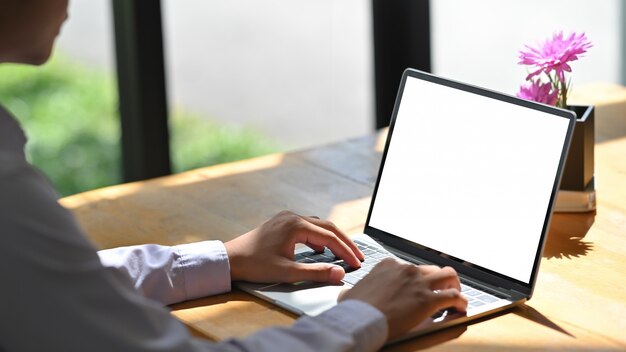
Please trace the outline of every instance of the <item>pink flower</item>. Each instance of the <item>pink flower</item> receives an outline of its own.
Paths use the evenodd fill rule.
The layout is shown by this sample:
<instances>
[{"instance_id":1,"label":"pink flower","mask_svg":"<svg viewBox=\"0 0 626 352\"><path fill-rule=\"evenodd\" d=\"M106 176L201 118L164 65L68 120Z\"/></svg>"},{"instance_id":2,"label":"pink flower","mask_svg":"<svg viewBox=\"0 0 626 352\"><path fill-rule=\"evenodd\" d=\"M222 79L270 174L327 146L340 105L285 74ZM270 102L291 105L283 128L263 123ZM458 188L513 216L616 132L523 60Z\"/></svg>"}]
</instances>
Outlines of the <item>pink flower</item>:
<instances>
[{"instance_id":1,"label":"pink flower","mask_svg":"<svg viewBox=\"0 0 626 352\"><path fill-rule=\"evenodd\" d=\"M558 97L558 91L552 89L552 85L549 83L542 83L536 79L522 85L518 93L517 92L517 97L524 99L530 100L550 105L556 105Z\"/></svg>"},{"instance_id":2,"label":"pink flower","mask_svg":"<svg viewBox=\"0 0 626 352\"><path fill-rule=\"evenodd\" d=\"M571 68L568 63L577 60L579 56L593 46L584 33L578 34L574 32L570 34L567 38L564 38L562 30L553 34L552 40L546 40L544 44L537 47L525 46L529 50L519 52L520 64L534 66L538 69L529 74L526 79L528 80L544 71L548 75L553 69L561 82L565 82L564 72L571 72Z\"/></svg>"}]
</instances>

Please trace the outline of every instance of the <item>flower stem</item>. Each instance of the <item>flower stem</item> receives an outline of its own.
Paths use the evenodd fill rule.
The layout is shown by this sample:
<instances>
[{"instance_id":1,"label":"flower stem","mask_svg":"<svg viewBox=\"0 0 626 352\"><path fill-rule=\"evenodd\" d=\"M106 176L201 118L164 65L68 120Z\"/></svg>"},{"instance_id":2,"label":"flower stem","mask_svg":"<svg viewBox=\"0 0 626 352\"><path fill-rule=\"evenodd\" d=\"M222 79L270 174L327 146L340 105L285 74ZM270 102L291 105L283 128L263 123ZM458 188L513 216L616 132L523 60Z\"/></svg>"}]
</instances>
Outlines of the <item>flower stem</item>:
<instances>
[{"instance_id":1,"label":"flower stem","mask_svg":"<svg viewBox=\"0 0 626 352\"><path fill-rule=\"evenodd\" d=\"M568 107L567 106L567 95L568 91L566 83L565 84L564 80L559 80L560 84L560 94L561 96L559 100L559 107L564 108Z\"/></svg>"}]
</instances>

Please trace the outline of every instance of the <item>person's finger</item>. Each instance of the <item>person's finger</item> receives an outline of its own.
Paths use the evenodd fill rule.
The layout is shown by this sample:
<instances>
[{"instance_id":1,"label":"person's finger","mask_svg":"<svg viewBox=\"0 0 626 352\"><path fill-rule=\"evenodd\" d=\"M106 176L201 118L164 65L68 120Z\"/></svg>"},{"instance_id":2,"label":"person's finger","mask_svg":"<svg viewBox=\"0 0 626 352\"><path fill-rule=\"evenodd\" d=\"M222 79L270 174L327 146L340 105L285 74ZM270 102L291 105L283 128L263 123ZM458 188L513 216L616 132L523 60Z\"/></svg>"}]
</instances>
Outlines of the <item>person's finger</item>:
<instances>
[{"instance_id":1,"label":"person's finger","mask_svg":"<svg viewBox=\"0 0 626 352\"><path fill-rule=\"evenodd\" d=\"M285 281L288 282L311 281L321 282L338 283L342 280L345 275L345 270L341 267L336 265L324 263L307 263L309 264L289 262L285 265L288 265L286 272L286 276Z\"/></svg>"},{"instance_id":2,"label":"person's finger","mask_svg":"<svg viewBox=\"0 0 626 352\"><path fill-rule=\"evenodd\" d=\"M391 257L389 257L382 259L378 264L377 263L371 271L370 269L370 274L387 271L392 271L397 270L402 267L406 263L401 263L397 260L396 259Z\"/></svg>"},{"instance_id":3,"label":"person's finger","mask_svg":"<svg viewBox=\"0 0 626 352\"><path fill-rule=\"evenodd\" d=\"M322 246L327 247L337 256L344 260L349 265L357 268L361 266L361 262L347 244L339 239L334 233L323 228L306 221L303 221L302 227L298 234L297 241L301 243L308 243L317 246Z\"/></svg>"},{"instance_id":4,"label":"person's finger","mask_svg":"<svg viewBox=\"0 0 626 352\"><path fill-rule=\"evenodd\" d=\"M314 250L315 252L320 253L324 252L325 248L324 246L317 245L310 243L303 243L307 246Z\"/></svg>"},{"instance_id":5,"label":"person's finger","mask_svg":"<svg viewBox=\"0 0 626 352\"><path fill-rule=\"evenodd\" d=\"M437 292L433 292L431 298L433 313L441 309L453 307L460 312L466 312L467 308L467 301L460 293L457 289L452 288L450 289L438 290Z\"/></svg>"},{"instance_id":6,"label":"person's finger","mask_svg":"<svg viewBox=\"0 0 626 352\"><path fill-rule=\"evenodd\" d=\"M434 265L418 265L419 271L422 276L425 276L433 273L440 270L442 269L438 266Z\"/></svg>"},{"instance_id":7,"label":"person's finger","mask_svg":"<svg viewBox=\"0 0 626 352\"><path fill-rule=\"evenodd\" d=\"M364 260L365 258L364 254L359 250L355 243L351 240L349 236L342 231L333 223L329 221L325 221L315 217L308 217L304 219L313 224L332 232L342 241L349 247L359 260Z\"/></svg>"},{"instance_id":8,"label":"person's finger","mask_svg":"<svg viewBox=\"0 0 626 352\"><path fill-rule=\"evenodd\" d=\"M445 267L423 277L429 282L430 289L437 290L453 288L459 291L461 290L460 284L457 273L453 268L449 267Z\"/></svg>"}]
</instances>

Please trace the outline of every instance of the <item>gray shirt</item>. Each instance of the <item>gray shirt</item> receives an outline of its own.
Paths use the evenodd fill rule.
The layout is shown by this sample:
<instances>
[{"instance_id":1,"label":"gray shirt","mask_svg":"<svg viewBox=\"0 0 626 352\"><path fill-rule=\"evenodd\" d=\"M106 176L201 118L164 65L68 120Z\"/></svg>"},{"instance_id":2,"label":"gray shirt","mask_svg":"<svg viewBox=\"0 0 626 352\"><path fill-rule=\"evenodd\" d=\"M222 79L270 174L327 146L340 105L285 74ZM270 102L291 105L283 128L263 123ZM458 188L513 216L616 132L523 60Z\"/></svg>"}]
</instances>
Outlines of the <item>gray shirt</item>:
<instances>
[{"instance_id":1,"label":"gray shirt","mask_svg":"<svg viewBox=\"0 0 626 352\"><path fill-rule=\"evenodd\" d=\"M172 317L164 305L199 297L230 291L230 275L227 255L221 242L210 241L174 246L145 245L112 249L98 252L81 231L71 213L58 204L58 196L47 180L26 161L24 154L25 136L17 122L0 106L0 281L0 351L263 351L366 351L380 349L387 335L387 325L383 315L370 305L357 300L345 301L315 318L303 317L291 326L269 328L242 339L232 339L218 343L193 338L179 321Z\"/></svg>"}]
</instances>

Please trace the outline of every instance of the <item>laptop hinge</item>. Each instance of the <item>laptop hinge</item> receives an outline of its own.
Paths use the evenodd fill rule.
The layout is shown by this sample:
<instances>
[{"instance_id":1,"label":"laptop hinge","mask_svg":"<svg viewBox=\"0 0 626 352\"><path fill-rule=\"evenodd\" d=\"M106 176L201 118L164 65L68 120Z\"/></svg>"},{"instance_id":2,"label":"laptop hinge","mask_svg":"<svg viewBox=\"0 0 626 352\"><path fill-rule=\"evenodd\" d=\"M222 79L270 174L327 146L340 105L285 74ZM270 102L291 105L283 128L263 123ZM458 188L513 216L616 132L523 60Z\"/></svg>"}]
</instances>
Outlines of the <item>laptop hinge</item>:
<instances>
[{"instance_id":1,"label":"laptop hinge","mask_svg":"<svg viewBox=\"0 0 626 352\"><path fill-rule=\"evenodd\" d=\"M433 264L429 262L420 258L419 259L406 253L396 249L385 246L384 248L398 257L414 264L423 265L428 265Z\"/></svg>"},{"instance_id":2,"label":"laptop hinge","mask_svg":"<svg viewBox=\"0 0 626 352\"><path fill-rule=\"evenodd\" d=\"M513 289L508 290L511 292L511 296L517 299L526 298L528 298L529 295L527 293L521 292L517 290Z\"/></svg>"}]
</instances>

